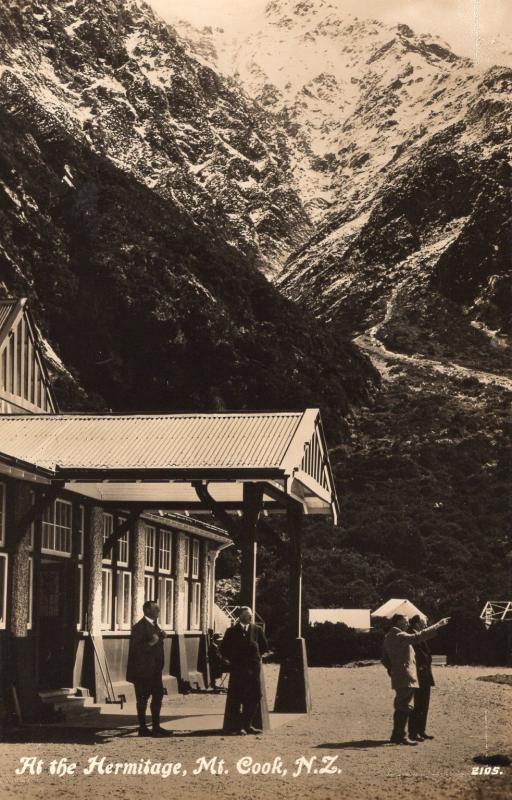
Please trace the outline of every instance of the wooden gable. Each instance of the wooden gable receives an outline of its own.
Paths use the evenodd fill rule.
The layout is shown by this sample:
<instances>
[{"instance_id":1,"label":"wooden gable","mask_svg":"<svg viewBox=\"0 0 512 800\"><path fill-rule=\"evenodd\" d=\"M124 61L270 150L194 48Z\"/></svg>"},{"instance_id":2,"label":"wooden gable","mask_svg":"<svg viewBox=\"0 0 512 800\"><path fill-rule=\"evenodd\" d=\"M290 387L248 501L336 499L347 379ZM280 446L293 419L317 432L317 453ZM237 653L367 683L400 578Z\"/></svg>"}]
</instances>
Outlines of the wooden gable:
<instances>
[{"instance_id":1,"label":"wooden gable","mask_svg":"<svg viewBox=\"0 0 512 800\"><path fill-rule=\"evenodd\" d=\"M36 413L54 413L58 411L41 351L41 346L35 325L28 310L26 299L8 299L0 302L0 413L5 414Z\"/></svg>"}]
</instances>

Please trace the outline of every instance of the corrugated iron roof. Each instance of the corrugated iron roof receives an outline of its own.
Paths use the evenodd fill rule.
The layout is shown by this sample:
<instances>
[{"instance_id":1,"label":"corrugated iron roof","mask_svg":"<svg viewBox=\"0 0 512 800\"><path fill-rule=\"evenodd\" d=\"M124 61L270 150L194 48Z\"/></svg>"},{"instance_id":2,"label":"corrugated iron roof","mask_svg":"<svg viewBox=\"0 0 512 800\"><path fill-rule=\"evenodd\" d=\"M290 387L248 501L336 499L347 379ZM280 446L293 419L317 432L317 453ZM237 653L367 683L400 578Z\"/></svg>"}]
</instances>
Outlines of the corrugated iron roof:
<instances>
[{"instance_id":1,"label":"corrugated iron roof","mask_svg":"<svg viewBox=\"0 0 512 800\"><path fill-rule=\"evenodd\" d=\"M35 466L53 470L58 467L65 469L249 469L279 468L303 417L303 412L150 415L146 416L84 415L39 415L19 416L7 415L0 418L0 453Z\"/></svg>"}]
</instances>

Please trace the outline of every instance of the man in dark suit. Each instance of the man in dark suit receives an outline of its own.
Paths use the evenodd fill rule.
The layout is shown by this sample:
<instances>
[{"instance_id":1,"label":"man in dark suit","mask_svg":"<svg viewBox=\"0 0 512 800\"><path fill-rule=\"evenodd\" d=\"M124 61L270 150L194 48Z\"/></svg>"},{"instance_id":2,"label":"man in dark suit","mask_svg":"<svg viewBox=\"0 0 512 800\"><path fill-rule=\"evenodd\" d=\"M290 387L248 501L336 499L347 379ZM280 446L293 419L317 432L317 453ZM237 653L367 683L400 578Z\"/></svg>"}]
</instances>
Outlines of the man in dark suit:
<instances>
[{"instance_id":1,"label":"man in dark suit","mask_svg":"<svg viewBox=\"0 0 512 800\"><path fill-rule=\"evenodd\" d=\"M160 726L160 713L164 692L162 678L162 672L164 664L164 654L163 641L166 635L159 627L157 623L160 609L157 603L153 601L146 601L143 606L144 617L133 626L130 641L126 679L134 684L136 697L137 711L139 726L139 736L165 737L173 734ZM151 700L152 730L146 726L146 710L150 696Z\"/></svg>"},{"instance_id":2,"label":"man in dark suit","mask_svg":"<svg viewBox=\"0 0 512 800\"><path fill-rule=\"evenodd\" d=\"M256 725L257 715L260 705L262 693L261 686L261 656L268 651L269 647L262 629L258 626L252 623L252 610L248 607L242 607L239 611L238 622L226 631L221 644L221 655L229 667L230 675L227 700L227 704L234 708L237 721L234 726L233 734L257 734L262 732Z\"/></svg>"},{"instance_id":3,"label":"man in dark suit","mask_svg":"<svg viewBox=\"0 0 512 800\"><path fill-rule=\"evenodd\" d=\"M419 687L414 690L414 706L409 718L409 738L416 741L422 741L435 738L426 733L426 726L430 700L431 687L435 685L432 672L432 656L428 642L423 639L413 644L415 655L418 681ZM414 633L422 631L427 625L418 614L410 619L410 630Z\"/></svg>"}]
</instances>

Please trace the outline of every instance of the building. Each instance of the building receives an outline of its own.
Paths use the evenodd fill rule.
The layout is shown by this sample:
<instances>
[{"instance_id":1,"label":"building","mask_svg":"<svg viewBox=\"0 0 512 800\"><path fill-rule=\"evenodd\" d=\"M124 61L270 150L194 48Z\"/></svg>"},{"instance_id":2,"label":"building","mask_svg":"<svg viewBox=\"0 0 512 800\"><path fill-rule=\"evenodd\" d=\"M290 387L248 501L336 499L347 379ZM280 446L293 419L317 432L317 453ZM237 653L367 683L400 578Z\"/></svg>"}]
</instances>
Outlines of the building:
<instances>
[{"instance_id":1,"label":"building","mask_svg":"<svg viewBox=\"0 0 512 800\"><path fill-rule=\"evenodd\" d=\"M309 609L309 624L312 625L322 624L328 622L333 624L342 623L348 627L360 631L367 632L371 629L370 613L370 609Z\"/></svg>"},{"instance_id":2,"label":"building","mask_svg":"<svg viewBox=\"0 0 512 800\"><path fill-rule=\"evenodd\" d=\"M390 619L396 614L401 614L409 619L418 614L426 623L427 619L425 614L418 609L413 603L406 599L390 599L382 605L371 614L372 619L376 619L381 618Z\"/></svg>"},{"instance_id":3,"label":"building","mask_svg":"<svg viewBox=\"0 0 512 800\"><path fill-rule=\"evenodd\" d=\"M141 616L144 599L159 599L162 626L167 632L164 680L169 692L208 684L206 630L214 625L215 560L220 550L232 544L232 534L241 550L241 602L255 606L257 537L260 524L274 513L286 514L292 546L290 552L290 626L298 646L282 667L278 692L279 710L309 710L305 653L300 631L300 527L303 514L323 514L337 520L338 506L319 411L152 415L60 414L45 366L43 347L25 299L0 301L0 538L0 662L4 705L18 706L24 716L37 716L42 702L68 690L87 691L98 701L115 702L133 690L124 680L131 625ZM202 514L220 521L222 529L198 518ZM297 687L292 690L286 670L291 670Z\"/></svg>"}]
</instances>

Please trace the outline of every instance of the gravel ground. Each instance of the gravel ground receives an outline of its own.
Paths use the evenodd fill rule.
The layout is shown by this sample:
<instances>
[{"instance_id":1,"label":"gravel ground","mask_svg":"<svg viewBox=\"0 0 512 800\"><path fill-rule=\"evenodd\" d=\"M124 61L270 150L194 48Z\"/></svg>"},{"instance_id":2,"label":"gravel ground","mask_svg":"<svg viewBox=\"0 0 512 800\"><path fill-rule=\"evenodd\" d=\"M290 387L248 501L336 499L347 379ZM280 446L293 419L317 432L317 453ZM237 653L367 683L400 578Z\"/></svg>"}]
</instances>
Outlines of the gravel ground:
<instances>
[{"instance_id":1,"label":"gravel ground","mask_svg":"<svg viewBox=\"0 0 512 800\"><path fill-rule=\"evenodd\" d=\"M163 793L177 800L211 799L297 800L307 794L315 800L338 800L422 798L460 800L501 800L512 795L512 767L500 768L502 775L472 775L472 756L482 753L512 755L512 686L476 680L479 676L496 674L496 669L465 667L436 668L429 729L436 739L411 748L388 744L393 697L386 674L380 665L360 668L310 669L310 679L314 710L309 718L301 716L260 737L233 737L184 733L169 740L139 739L127 730L117 734L84 729L72 731L61 728L28 731L25 743L3 743L0 753L0 798L107 798L142 800ZM187 773L163 778L157 775L82 775L82 771L94 755L110 762L181 762ZM280 758L288 774L244 775L237 770L237 762L245 756L260 764ZM223 758L228 773L192 775L200 756ZM50 760L63 757L78 763L76 775L59 778L47 772ZM14 774L21 757L32 756L45 762L42 774L35 776ZM224 701L224 697L194 696L194 705L204 706L204 714L213 713ZM296 759L317 757L310 772L293 777ZM266 666L268 696L272 701L275 690L276 666ZM333 761L334 774L320 772L329 765L321 760L326 756ZM191 698L171 702L168 709L185 707ZM512 669L499 671L512 677Z\"/></svg>"}]
</instances>

